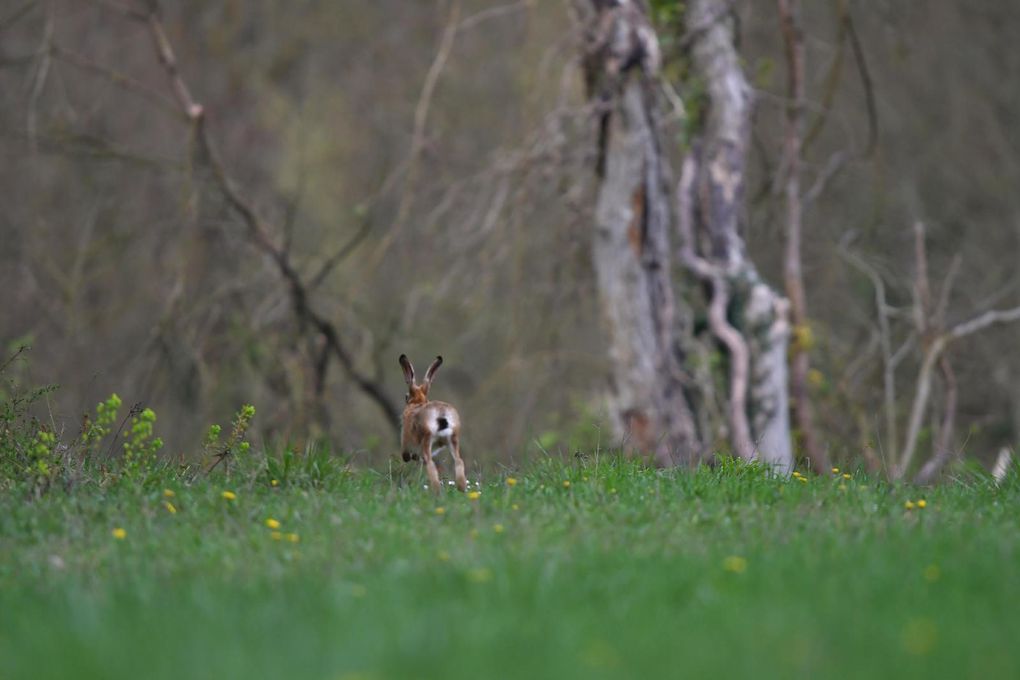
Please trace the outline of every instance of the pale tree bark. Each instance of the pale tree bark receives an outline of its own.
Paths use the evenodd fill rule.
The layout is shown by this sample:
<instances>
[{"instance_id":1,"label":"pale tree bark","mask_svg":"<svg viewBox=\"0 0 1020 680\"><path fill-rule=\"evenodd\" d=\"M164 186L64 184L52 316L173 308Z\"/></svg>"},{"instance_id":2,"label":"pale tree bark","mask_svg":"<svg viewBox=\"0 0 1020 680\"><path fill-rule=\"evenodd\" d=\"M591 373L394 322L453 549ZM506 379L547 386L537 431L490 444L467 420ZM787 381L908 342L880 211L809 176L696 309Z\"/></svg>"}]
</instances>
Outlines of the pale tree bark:
<instances>
[{"instance_id":1,"label":"pale tree bark","mask_svg":"<svg viewBox=\"0 0 1020 680\"><path fill-rule=\"evenodd\" d=\"M815 471L820 474L828 474L830 466L827 455L819 445L814 423L813 410L808 392L809 356L812 335L809 323L801 257L802 219L802 199L800 185L805 98L805 65L803 36L799 20L799 3L795 0L776 0L780 18L787 66L787 102L785 120L784 155L785 163L786 240L784 259L784 281L786 294L789 300L794 331L794 340L790 349L790 390L801 443Z\"/></svg>"},{"instance_id":2,"label":"pale tree bark","mask_svg":"<svg viewBox=\"0 0 1020 680\"><path fill-rule=\"evenodd\" d=\"M598 119L598 193L595 212L594 259L599 295L608 335L613 380L610 413L616 432L628 449L652 454L659 465L672 465L698 460L702 454L692 413L685 395L678 340L678 322L671 276L672 267L669 242L671 222L670 195L657 126L659 111L654 85L658 67L658 42L640 4L626 0L594 0L574 5L586 16L589 28L585 49L585 65L588 89Z\"/></svg>"},{"instance_id":3,"label":"pale tree bark","mask_svg":"<svg viewBox=\"0 0 1020 680\"><path fill-rule=\"evenodd\" d=\"M708 108L704 129L688 159L694 164L693 233L684 245L719 271L724 283L713 283L713 295L723 295L730 299L715 302L727 310L731 326L739 330L747 349L746 367L739 351L734 354L732 343L720 338L730 351L731 389L731 437L739 455L739 417L732 405L746 400L753 449L750 455L771 465L778 472L787 473L793 465L788 406L787 348L789 339L788 302L761 279L746 251L740 232L752 101L751 90L741 66L724 0L692 0L687 6L688 24L699 32L692 43L692 63L695 75L705 84ZM748 371L745 380L732 380L734 372ZM747 388L746 396L733 391Z\"/></svg>"}]
</instances>

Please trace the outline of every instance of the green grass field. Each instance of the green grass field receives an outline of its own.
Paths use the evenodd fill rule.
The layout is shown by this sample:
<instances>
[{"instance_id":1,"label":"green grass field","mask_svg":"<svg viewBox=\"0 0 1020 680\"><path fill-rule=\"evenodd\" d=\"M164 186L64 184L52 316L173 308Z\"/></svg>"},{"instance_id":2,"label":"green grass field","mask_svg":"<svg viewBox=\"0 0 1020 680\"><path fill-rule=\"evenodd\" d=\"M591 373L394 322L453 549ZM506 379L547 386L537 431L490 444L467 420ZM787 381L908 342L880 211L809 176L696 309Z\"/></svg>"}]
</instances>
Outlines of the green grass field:
<instances>
[{"instance_id":1,"label":"green grass field","mask_svg":"<svg viewBox=\"0 0 1020 680\"><path fill-rule=\"evenodd\" d=\"M979 480L927 490L886 485L860 476L779 480L732 462L714 470L659 472L628 463L589 459L568 465L549 461L485 481L477 499L451 491L438 500L422 489L422 480L404 470L402 483L377 472L330 466L274 484L265 473L236 471L184 483L172 475L149 485L83 484L70 493L56 490L34 500L16 491L0 497L0 678L189 678L837 677L1020 678L1020 487L1015 475L1001 488ZM923 498L925 507L904 507Z\"/></svg>"}]
</instances>

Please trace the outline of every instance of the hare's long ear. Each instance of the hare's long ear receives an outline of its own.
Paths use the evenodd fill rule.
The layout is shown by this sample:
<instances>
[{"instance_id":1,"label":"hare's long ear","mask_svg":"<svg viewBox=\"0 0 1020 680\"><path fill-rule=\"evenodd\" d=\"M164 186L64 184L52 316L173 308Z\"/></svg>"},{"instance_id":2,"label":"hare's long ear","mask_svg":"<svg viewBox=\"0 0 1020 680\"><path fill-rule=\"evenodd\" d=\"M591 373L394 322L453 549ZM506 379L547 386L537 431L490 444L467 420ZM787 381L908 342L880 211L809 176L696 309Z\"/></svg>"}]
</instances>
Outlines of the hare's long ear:
<instances>
[{"instance_id":1,"label":"hare's long ear","mask_svg":"<svg viewBox=\"0 0 1020 680\"><path fill-rule=\"evenodd\" d=\"M435 360L431 364L427 370L425 377L425 384L430 384L433 378L435 373L441 365L443 361L442 356L437 356Z\"/></svg>"},{"instance_id":2,"label":"hare's long ear","mask_svg":"<svg viewBox=\"0 0 1020 680\"><path fill-rule=\"evenodd\" d=\"M415 376L413 366L404 353L399 358L399 362L403 370L406 383L410 386L414 384Z\"/></svg>"}]
</instances>

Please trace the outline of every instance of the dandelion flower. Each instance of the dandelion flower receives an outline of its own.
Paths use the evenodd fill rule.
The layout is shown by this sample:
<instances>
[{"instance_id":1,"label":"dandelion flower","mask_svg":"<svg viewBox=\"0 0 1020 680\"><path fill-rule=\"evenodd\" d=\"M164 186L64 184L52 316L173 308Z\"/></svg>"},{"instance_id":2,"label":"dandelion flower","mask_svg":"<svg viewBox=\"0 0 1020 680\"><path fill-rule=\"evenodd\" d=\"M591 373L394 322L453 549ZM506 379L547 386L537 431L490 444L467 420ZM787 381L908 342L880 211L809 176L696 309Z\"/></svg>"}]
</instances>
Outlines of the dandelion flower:
<instances>
[{"instance_id":1,"label":"dandelion flower","mask_svg":"<svg viewBox=\"0 0 1020 680\"><path fill-rule=\"evenodd\" d=\"M843 473L842 477L847 480L848 480L852 479L852 475L848 473Z\"/></svg>"},{"instance_id":2,"label":"dandelion flower","mask_svg":"<svg viewBox=\"0 0 1020 680\"><path fill-rule=\"evenodd\" d=\"M445 514L445 508L441 506L436 508L435 509L435 514L437 515L441 515Z\"/></svg>"},{"instance_id":3,"label":"dandelion flower","mask_svg":"<svg viewBox=\"0 0 1020 680\"><path fill-rule=\"evenodd\" d=\"M617 489L614 487L609 490L610 495L611 494L615 494L617 493Z\"/></svg>"},{"instance_id":4,"label":"dandelion flower","mask_svg":"<svg viewBox=\"0 0 1020 680\"><path fill-rule=\"evenodd\" d=\"M503 533L504 531L504 526L501 524L495 524L493 527L493 531L498 534Z\"/></svg>"},{"instance_id":5,"label":"dandelion flower","mask_svg":"<svg viewBox=\"0 0 1020 680\"><path fill-rule=\"evenodd\" d=\"M512 510L517 511L519 510L519 505L515 503L511 505Z\"/></svg>"},{"instance_id":6,"label":"dandelion flower","mask_svg":"<svg viewBox=\"0 0 1020 680\"><path fill-rule=\"evenodd\" d=\"M510 477L509 476L506 480L506 484L511 487L516 486L517 482L516 478Z\"/></svg>"},{"instance_id":7,"label":"dandelion flower","mask_svg":"<svg viewBox=\"0 0 1020 680\"><path fill-rule=\"evenodd\" d=\"M265 520L265 526L271 529L275 530L280 528L281 524L279 521L274 518L270 517Z\"/></svg>"},{"instance_id":8,"label":"dandelion flower","mask_svg":"<svg viewBox=\"0 0 1020 680\"><path fill-rule=\"evenodd\" d=\"M563 486L564 488L568 488L572 485L571 484L569 480L564 480L563 482Z\"/></svg>"},{"instance_id":9,"label":"dandelion flower","mask_svg":"<svg viewBox=\"0 0 1020 680\"><path fill-rule=\"evenodd\" d=\"M173 514L177 514L177 509L172 503L165 500L163 504L168 513Z\"/></svg>"},{"instance_id":10,"label":"dandelion flower","mask_svg":"<svg viewBox=\"0 0 1020 680\"><path fill-rule=\"evenodd\" d=\"M480 498L481 492L477 491L472 491L467 494L468 499L471 500L477 500Z\"/></svg>"},{"instance_id":11,"label":"dandelion flower","mask_svg":"<svg viewBox=\"0 0 1020 680\"><path fill-rule=\"evenodd\" d=\"M723 560L722 564L723 570L733 573L742 573L746 571L748 564L746 558L739 556L728 556Z\"/></svg>"},{"instance_id":12,"label":"dandelion flower","mask_svg":"<svg viewBox=\"0 0 1020 680\"><path fill-rule=\"evenodd\" d=\"M271 486L276 487L280 484L279 483L278 479L272 479L270 483L271 483Z\"/></svg>"},{"instance_id":13,"label":"dandelion flower","mask_svg":"<svg viewBox=\"0 0 1020 680\"><path fill-rule=\"evenodd\" d=\"M908 500L904 502L904 507L906 510L910 510L914 509L915 505L913 501L909 500Z\"/></svg>"},{"instance_id":14,"label":"dandelion flower","mask_svg":"<svg viewBox=\"0 0 1020 680\"><path fill-rule=\"evenodd\" d=\"M111 531L113 538L118 540L122 540L126 538L126 530L121 527L116 527Z\"/></svg>"},{"instance_id":15,"label":"dandelion flower","mask_svg":"<svg viewBox=\"0 0 1020 680\"><path fill-rule=\"evenodd\" d=\"M221 497L226 500L231 501L236 500L237 497L235 493L231 491L224 491L221 493Z\"/></svg>"},{"instance_id":16,"label":"dandelion flower","mask_svg":"<svg viewBox=\"0 0 1020 680\"><path fill-rule=\"evenodd\" d=\"M916 502L917 507L922 509L926 507L927 503L925 499L921 499Z\"/></svg>"},{"instance_id":17,"label":"dandelion flower","mask_svg":"<svg viewBox=\"0 0 1020 680\"><path fill-rule=\"evenodd\" d=\"M840 468L836 467L833 467L831 471L832 471L833 474L839 474L840 472Z\"/></svg>"},{"instance_id":18,"label":"dandelion flower","mask_svg":"<svg viewBox=\"0 0 1020 680\"><path fill-rule=\"evenodd\" d=\"M176 496L175 492L171 489L164 489L162 493L163 493L163 496L167 498L172 498Z\"/></svg>"},{"instance_id":19,"label":"dandelion flower","mask_svg":"<svg viewBox=\"0 0 1020 680\"><path fill-rule=\"evenodd\" d=\"M300 539L299 535L296 533L287 533L285 536L286 540L292 543L298 543Z\"/></svg>"},{"instance_id":20,"label":"dandelion flower","mask_svg":"<svg viewBox=\"0 0 1020 680\"><path fill-rule=\"evenodd\" d=\"M273 530L270 535L272 539L277 541L282 540L283 536L282 532Z\"/></svg>"},{"instance_id":21,"label":"dandelion flower","mask_svg":"<svg viewBox=\"0 0 1020 680\"><path fill-rule=\"evenodd\" d=\"M796 478L799 481L803 483L807 483L808 481L808 479L804 476L800 476Z\"/></svg>"}]
</instances>

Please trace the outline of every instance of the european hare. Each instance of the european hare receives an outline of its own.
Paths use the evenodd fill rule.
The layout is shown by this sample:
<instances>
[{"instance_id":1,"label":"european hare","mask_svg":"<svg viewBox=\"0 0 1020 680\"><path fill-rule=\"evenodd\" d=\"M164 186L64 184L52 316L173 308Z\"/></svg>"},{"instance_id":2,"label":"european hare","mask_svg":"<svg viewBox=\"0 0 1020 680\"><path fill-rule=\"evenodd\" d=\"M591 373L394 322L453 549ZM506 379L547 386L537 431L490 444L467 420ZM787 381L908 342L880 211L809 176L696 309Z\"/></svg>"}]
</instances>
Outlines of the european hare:
<instances>
[{"instance_id":1,"label":"european hare","mask_svg":"<svg viewBox=\"0 0 1020 680\"><path fill-rule=\"evenodd\" d=\"M413 450L418 452L426 469L432 490L439 494L442 487L432 455L449 446L454 460L457 489L464 492L467 488L464 464L459 450L460 420L458 412L452 405L439 401L429 401L428 395L432 380L443 359L438 355L427 370L423 381L420 385L416 383L413 366L403 353L399 359L408 389L402 421L401 448L402 457L405 462L418 457ZM433 445L438 447L433 451Z\"/></svg>"}]
</instances>

